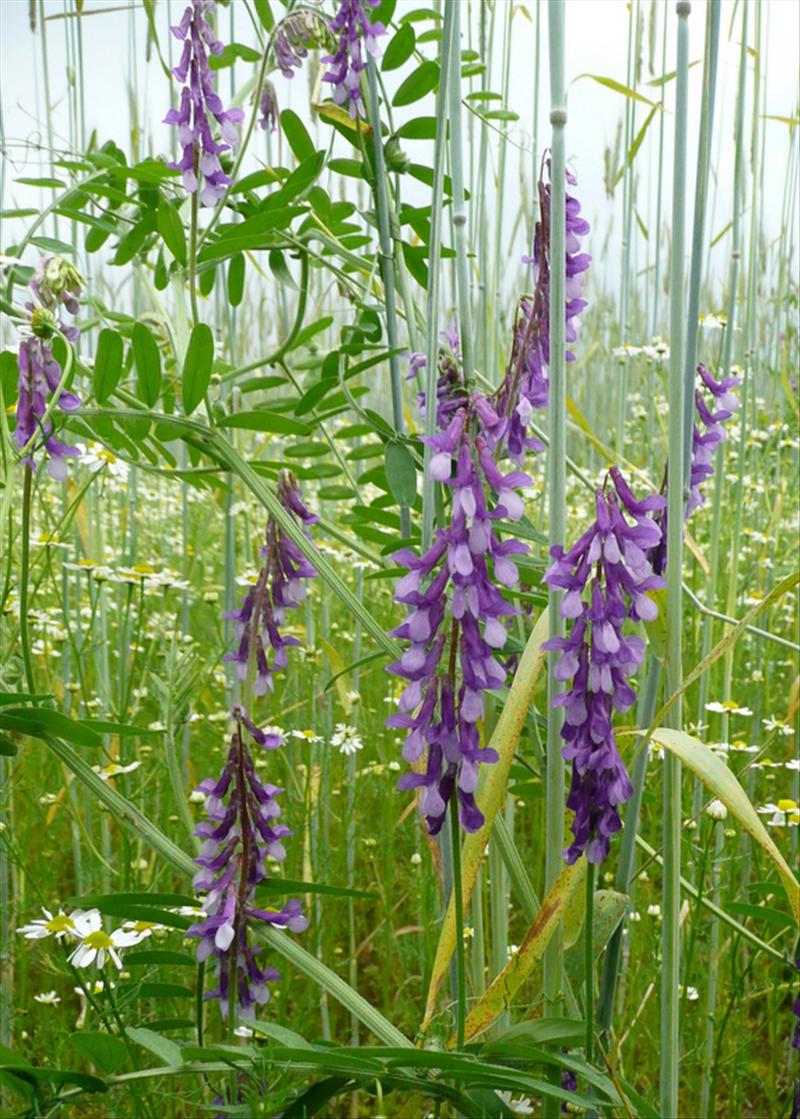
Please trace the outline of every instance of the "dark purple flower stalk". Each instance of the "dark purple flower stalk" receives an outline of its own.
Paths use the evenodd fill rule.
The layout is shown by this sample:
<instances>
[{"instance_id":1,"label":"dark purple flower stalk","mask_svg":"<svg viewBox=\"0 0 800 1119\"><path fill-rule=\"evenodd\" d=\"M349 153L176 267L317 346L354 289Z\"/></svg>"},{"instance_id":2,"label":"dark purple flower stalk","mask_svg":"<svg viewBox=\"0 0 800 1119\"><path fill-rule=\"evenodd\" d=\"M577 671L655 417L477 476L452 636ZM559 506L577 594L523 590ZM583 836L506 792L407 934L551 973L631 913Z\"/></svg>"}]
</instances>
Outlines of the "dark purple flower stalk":
<instances>
[{"instance_id":1,"label":"dark purple flower stalk","mask_svg":"<svg viewBox=\"0 0 800 1119\"><path fill-rule=\"evenodd\" d=\"M402 754L411 764L420 762L427 746L425 769L402 776L398 788L421 788L420 809L433 836L442 828L451 796L456 792L461 824L469 832L477 831L485 820L474 799L480 764L498 761L495 750L481 747L478 725L484 714L483 692L502 688L508 671L498 658L508 635L502 619L518 613L499 589L515 587L519 577L512 555L527 552L527 546L515 540L500 540L493 527L497 518L520 520L524 506L517 490L530 484L528 476L519 472L501 474L482 435L471 432L473 413L462 407L451 419L445 431L426 439L434 453L430 463L430 478L447 486L452 492L451 523L437 534L432 547L421 557L407 547L393 557L409 571L397 584L394 598L409 608L407 619L392 633L411 645L388 671L407 680L396 714L390 717L387 725L408 731Z\"/></svg>"},{"instance_id":2,"label":"dark purple flower stalk","mask_svg":"<svg viewBox=\"0 0 800 1119\"><path fill-rule=\"evenodd\" d=\"M632 796L632 786L618 752L612 720L613 710L626 711L636 698L628 681L644 658L644 641L624 629L626 623L655 619L658 609L648 592L665 586L663 579L653 573L648 556L661 539L661 529L649 514L664 508L665 498L656 494L638 502L615 466L609 473L614 488L596 492L596 520L567 553L560 545L550 550L554 561L544 577L547 584L565 590L561 605L561 615L572 623L568 636L547 641L542 648L561 652L555 668L555 679L571 685L554 699L554 704L565 708L563 757L573 762L571 787L567 803L575 814L572 826L574 840L564 855L571 865L585 850L590 863L601 863L608 853L611 836L621 828L618 806Z\"/></svg>"},{"instance_id":3,"label":"dark purple flower stalk","mask_svg":"<svg viewBox=\"0 0 800 1119\"><path fill-rule=\"evenodd\" d=\"M217 56L224 50L223 44L216 39L208 19L214 9L214 0L193 0L186 9L179 24L171 28L173 34L184 43L181 59L172 72L183 85L179 109L169 109L164 122L178 127L178 138L183 150L182 158L169 166L181 170L184 188L190 193L198 191L200 200L205 206L212 206L223 197L232 180L222 170L219 154L236 147L240 141L236 125L245 118L242 108L226 110L214 89L214 77L208 62L208 51ZM214 139L210 121L212 117L219 126L223 143Z\"/></svg>"},{"instance_id":4,"label":"dark purple flower stalk","mask_svg":"<svg viewBox=\"0 0 800 1119\"><path fill-rule=\"evenodd\" d=\"M377 37L386 33L382 23L371 23L364 6L375 8L380 0L346 0L342 0L337 14L328 26L339 42L335 54L323 56L322 61L330 65L322 80L333 85L333 102L341 106L349 103L350 118L365 117L365 110L360 89L361 74L368 64L361 51L362 37L367 52L374 58L380 57L380 49L377 42Z\"/></svg>"},{"instance_id":5,"label":"dark purple flower stalk","mask_svg":"<svg viewBox=\"0 0 800 1119\"><path fill-rule=\"evenodd\" d=\"M19 381L14 438L19 449L25 448L38 433L49 456L48 471L52 477L62 481L67 475L66 458L78 456L79 450L59 440L54 434L52 421L44 419L51 396L57 389L62 377L62 368L53 355L52 340L59 332L70 342L75 343L80 335L77 328L62 321L57 317L60 304L73 315L79 311L78 298L83 281L75 267L59 256L42 259L35 272L30 287L36 302L30 301L25 305L29 315L26 332L19 345L18 358ZM57 402L59 410L68 414L76 411L81 405L81 399L73 392L61 390ZM27 466L33 470L35 446L23 459Z\"/></svg>"},{"instance_id":6,"label":"dark purple flower stalk","mask_svg":"<svg viewBox=\"0 0 800 1119\"><path fill-rule=\"evenodd\" d=\"M526 433L534 409L546 408L549 398L549 379L547 369L549 364L550 256L549 238L551 203L551 184L545 177L545 168L549 172L549 160L545 160L538 188L541 215L535 226L533 255L522 259L534 269L534 294L520 297L516 313L511 354L503 381L488 403L494 415L487 418L487 437L493 450L505 448L511 460L520 465L527 451L540 451L543 444ZM592 257L580 251L579 238L589 233L589 223L580 216L581 205L576 198L566 193L566 340L571 343L577 339L577 317L588 305L582 297L583 282ZM576 185L576 178L567 171L567 182ZM566 357L568 361L574 360L574 354L568 351Z\"/></svg>"},{"instance_id":7,"label":"dark purple flower stalk","mask_svg":"<svg viewBox=\"0 0 800 1119\"><path fill-rule=\"evenodd\" d=\"M256 1006L269 1000L267 983L280 977L274 968L261 966L256 959L261 950L248 943L248 925L256 920L299 933L309 925L298 900L288 901L280 911L260 909L255 904L255 888L267 878L266 858L285 859L283 839L292 833L276 820L281 814L276 798L285 790L259 780L251 754L252 745L268 751L280 748L281 736L260 730L241 705L231 711L235 725L226 762L218 778L208 778L198 788L205 794L207 820L199 824L195 833L203 841L193 885L207 895L203 905L204 917L187 931L200 939L197 956L201 962L213 956L217 966L217 986L205 996L219 999L224 1018L230 1011L232 997L241 1015L252 1018ZM265 561L257 583L234 616L242 630L237 660L244 680L255 679L257 695L272 686L271 673L286 664L286 647L299 642L280 633L287 607L298 605L306 594L300 580L315 575L314 568L270 517L266 532ZM304 506L295 478L282 474L277 493L284 508L307 528L318 519ZM272 666L266 663L265 642L274 652Z\"/></svg>"},{"instance_id":8,"label":"dark purple flower stalk","mask_svg":"<svg viewBox=\"0 0 800 1119\"><path fill-rule=\"evenodd\" d=\"M226 655L224 660L236 663L239 679L246 680L249 669L254 673L253 691L256 696L272 689L272 673L287 665L287 648L300 643L294 637L281 634L279 627L284 626L286 608L300 605L308 593L301 580L315 576L316 571L278 524L270 517L266 530L266 542L260 553L265 560L255 585L248 590L239 609L225 613L224 617L235 621L236 650ZM279 496L282 503L306 528L319 519L303 505L296 479L283 474L279 482ZM272 650L272 663L268 659L267 649Z\"/></svg>"},{"instance_id":9,"label":"dark purple flower stalk","mask_svg":"<svg viewBox=\"0 0 800 1119\"><path fill-rule=\"evenodd\" d=\"M792 1012L795 1018L794 1027L791 1040L791 1047L796 1050L800 1051L800 994L799 992L792 1005ZM796 960L796 969L800 974L800 955Z\"/></svg>"}]
</instances>

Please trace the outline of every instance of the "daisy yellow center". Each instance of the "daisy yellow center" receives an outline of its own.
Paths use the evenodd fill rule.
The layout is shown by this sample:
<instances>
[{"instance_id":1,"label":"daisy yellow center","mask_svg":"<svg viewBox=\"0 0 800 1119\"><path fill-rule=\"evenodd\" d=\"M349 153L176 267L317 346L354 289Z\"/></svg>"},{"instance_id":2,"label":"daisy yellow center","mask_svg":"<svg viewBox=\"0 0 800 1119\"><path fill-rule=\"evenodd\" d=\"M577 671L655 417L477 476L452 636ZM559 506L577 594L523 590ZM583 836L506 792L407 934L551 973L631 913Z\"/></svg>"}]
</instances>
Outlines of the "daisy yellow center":
<instances>
[{"instance_id":1,"label":"daisy yellow center","mask_svg":"<svg viewBox=\"0 0 800 1119\"><path fill-rule=\"evenodd\" d=\"M132 566L131 570L142 575L152 574L155 570L149 564L143 563L137 563Z\"/></svg>"},{"instance_id":2,"label":"daisy yellow center","mask_svg":"<svg viewBox=\"0 0 800 1119\"><path fill-rule=\"evenodd\" d=\"M117 460L115 455L109 450L104 448L95 452L97 459L109 464L114 464Z\"/></svg>"},{"instance_id":3,"label":"daisy yellow center","mask_svg":"<svg viewBox=\"0 0 800 1119\"><path fill-rule=\"evenodd\" d=\"M63 913L46 922L47 931L53 934L70 931L74 929L74 924L71 918Z\"/></svg>"},{"instance_id":4,"label":"daisy yellow center","mask_svg":"<svg viewBox=\"0 0 800 1119\"><path fill-rule=\"evenodd\" d=\"M82 943L87 947L99 950L114 948L113 941L109 935L101 929L87 934Z\"/></svg>"},{"instance_id":5,"label":"daisy yellow center","mask_svg":"<svg viewBox=\"0 0 800 1119\"><path fill-rule=\"evenodd\" d=\"M790 799L780 799L778 802L778 807L780 811L787 812L797 811L797 806L796 802Z\"/></svg>"},{"instance_id":6,"label":"daisy yellow center","mask_svg":"<svg viewBox=\"0 0 800 1119\"><path fill-rule=\"evenodd\" d=\"M154 923L142 921L137 921L132 925L132 930L136 933L140 933L154 928L155 927Z\"/></svg>"}]
</instances>

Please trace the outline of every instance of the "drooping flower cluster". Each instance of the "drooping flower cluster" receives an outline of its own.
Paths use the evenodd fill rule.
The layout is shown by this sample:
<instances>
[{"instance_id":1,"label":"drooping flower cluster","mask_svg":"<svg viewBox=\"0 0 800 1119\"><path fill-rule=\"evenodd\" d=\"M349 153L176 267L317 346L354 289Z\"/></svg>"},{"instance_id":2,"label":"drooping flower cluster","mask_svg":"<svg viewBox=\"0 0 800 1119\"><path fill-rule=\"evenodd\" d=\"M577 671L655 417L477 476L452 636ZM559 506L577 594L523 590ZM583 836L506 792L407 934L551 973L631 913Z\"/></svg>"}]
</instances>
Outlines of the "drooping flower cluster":
<instances>
[{"instance_id":1,"label":"drooping flower cluster","mask_svg":"<svg viewBox=\"0 0 800 1119\"><path fill-rule=\"evenodd\" d=\"M213 206L225 193L232 180L222 169L219 154L238 146L239 136L236 125L245 118L242 108L225 109L214 87L214 78L208 62L208 52L218 56L224 49L223 44L215 38L209 19L213 13L215 0L193 0L186 9L179 24L171 28L173 34L184 43L181 59L172 72L183 85L179 109L169 109L164 122L178 127L178 138L183 150L181 159L170 166L181 171L184 188L189 193L199 192L200 201L207 206ZM222 142L215 141L211 123L212 118L219 126Z\"/></svg>"},{"instance_id":2,"label":"drooping flower cluster","mask_svg":"<svg viewBox=\"0 0 800 1119\"><path fill-rule=\"evenodd\" d=\"M462 381L460 365L461 357L460 341L456 322L453 318L447 331L440 332L439 337L441 344L438 354L436 392L436 428L442 432L447 426L453 415L468 404L469 394ZM426 368L427 360L424 353L410 353L407 380L417 379L420 373ZM426 413L426 392L422 390L417 393L417 404L421 420L425 423Z\"/></svg>"},{"instance_id":3,"label":"drooping flower cluster","mask_svg":"<svg viewBox=\"0 0 800 1119\"><path fill-rule=\"evenodd\" d=\"M314 18L309 12L291 12L276 26L273 36L273 46L276 65L286 79L291 79L294 75L294 71L300 69L316 39Z\"/></svg>"},{"instance_id":4,"label":"drooping flower cluster","mask_svg":"<svg viewBox=\"0 0 800 1119\"><path fill-rule=\"evenodd\" d=\"M199 824L195 834L204 841L196 862L200 868L193 881L196 888L204 893L203 918L188 930L188 934L199 938L198 960L215 959L218 983L205 997L218 999L224 1017L234 1004L244 1017L253 1017L256 1005L269 1001L268 983L279 978L277 970L257 962L261 950L248 942L249 923L259 921L299 933L309 925L298 900L290 900L279 910L260 909L256 904L256 887L267 879L267 858L282 860L286 854L282 840L292 832L276 820L281 814L277 799L284 789L259 780L250 748L276 750L283 743L280 733L262 731L239 704L232 711L234 727L227 759L219 777L204 780L198 788L206 797L207 820ZM281 634L279 627L285 624L287 607L299 605L307 593L300 580L315 575L315 570L272 517L267 525L263 567L255 585L247 594L240 610L232 615L237 621L239 648L232 658L238 662L240 677L246 681L245 693L261 694L272 687L272 672L287 663L287 646L299 644L296 639ZM285 510L305 528L319 519L304 506L295 478L282 474L277 494ZM267 661L266 646L273 650L272 664Z\"/></svg>"},{"instance_id":5,"label":"drooping flower cluster","mask_svg":"<svg viewBox=\"0 0 800 1119\"><path fill-rule=\"evenodd\" d=\"M711 393L709 403L698 387L695 393L695 403L698 419L693 428L692 450L689 499L687 505L687 515L704 503L705 499L700 487L703 482L713 474L713 457L718 445L726 439L726 433L722 424L729 419L740 406L740 400L732 390L742 382L740 377L732 375L717 383L703 363L697 365L697 372L703 384ZM701 432L699 424L706 430Z\"/></svg>"},{"instance_id":6,"label":"drooping flower cluster","mask_svg":"<svg viewBox=\"0 0 800 1119\"><path fill-rule=\"evenodd\" d=\"M223 1018L228 1016L232 997L242 1016L253 1017L255 1006L269 1000L268 984L281 976L272 966L261 966L256 958L262 950L248 944L248 924L255 920L300 933L309 925L298 900L290 900L278 911L258 908L255 903L255 888L267 878L266 858L282 860L286 854L282 840L292 832L277 821L281 811L276 798L285 790L259 780L247 740L266 750L278 749L282 741L280 735L262 732L240 706L232 711L235 725L226 762L218 778L205 779L198 788L206 795L206 820L198 825L195 834L203 840L201 851L195 861L201 868L193 879L195 888L207 894L203 903L204 918L189 928L187 935L199 938L197 958L201 962L213 956L217 966L217 986L205 995L219 1000Z\"/></svg>"},{"instance_id":7,"label":"drooping flower cluster","mask_svg":"<svg viewBox=\"0 0 800 1119\"><path fill-rule=\"evenodd\" d=\"M298 606L305 599L307 591L302 581L317 574L313 567L274 519L270 518L266 530L266 542L260 553L265 561L255 584L247 592L238 610L224 613L224 617L235 621L236 650L225 656L225 660L236 664L239 678L245 681L250 665L254 670L253 694L262 695L272 688L272 675L274 671L285 667L288 661L287 648L299 644L296 638L281 633L279 628L285 624L287 608ZM296 481L284 474L279 481L279 497L283 505L306 529L318 520L303 504ZM268 653L271 649L271 664Z\"/></svg>"},{"instance_id":8,"label":"drooping flower cluster","mask_svg":"<svg viewBox=\"0 0 800 1119\"><path fill-rule=\"evenodd\" d=\"M549 173L549 161L545 161L538 186L540 217L535 226L533 255L522 259L534 267L534 294L521 297L517 308L511 354L503 381L488 404L495 416L487 414L484 420L491 448L505 448L513 462L521 463L527 451L540 451L543 444L527 434L527 428L534 410L546 407L549 399L549 381L547 369L550 359L549 319L551 262L550 257L551 184L545 176L545 168ZM589 223L580 216L581 206L576 197L566 193L566 341L572 344L577 338L577 318L587 305L582 296L585 274L591 262L590 254L581 252L579 239L589 232ZM574 186L578 180L567 171L567 183ZM574 354L567 350L566 361L574 361Z\"/></svg>"},{"instance_id":9,"label":"drooping flower cluster","mask_svg":"<svg viewBox=\"0 0 800 1119\"><path fill-rule=\"evenodd\" d=\"M454 415L445 431L428 439L434 453L430 465L431 478L446 485L452 493L451 523L437 533L432 547L421 557L407 547L393 557L409 571L397 584L394 598L408 607L407 618L393 633L411 645L388 670L407 681L397 712L389 718L388 725L408 731L402 754L411 764L421 762L424 749L428 751L424 771L403 775L397 787L422 789L420 808L432 835L441 830L451 796L456 792L461 824L468 832L480 829L484 818L475 802L479 765L497 761L496 751L481 747L478 724L484 713L484 693L504 686L507 668L497 659L508 638L504 618L518 613L501 591L516 586L519 572L511 556L528 551L525 545L513 539L500 541L493 524L500 518L516 521L522 516L523 504L517 490L530 484L528 476L519 472L501 474L482 435L471 432L472 413L464 407Z\"/></svg>"},{"instance_id":10,"label":"drooping flower cluster","mask_svg":"<svg viewBox=\"0 0 800 1119\"><path fill-rule=\"evenodd\" d=\"M656 494L638 502L616 467L609 472L613 487L596 494L596 521L566 553L560 545L550 550L554 561L544 577L549 586L564 589L560 614L572 624L567 637L551 639L542 647L559 652L554 678L568 686L553 702L565 708L563 756L572 762L572 779L567 805L575 814L572 824L573 841L564 856L571 864L585 851L590 862L599 863L607 857L611 836L621 828L618 806L630 798L633 789L617 748L612 720L613 710L626 711L636 698L628 681L643 660L644 641L626 630L626 623L653 620L659 611L648 592L665 586L662 578L654 574L648 556L660 541L662 531L650 514L664 508L665 498Z\"/></svg>"},{"instance_id":11,"label":"drooping flower cluster","mask_svg":"<svg viewBox=\"0 0 800 1119\"><path fill-rule=\"evenodd\" d=\"M59 440L54 433L52 419L45 417L53 393L57 390L62 378L62 368L53 355L52 341L59 332L71 343L77 342L79 332L77 328L60 320L58 314L60 304L74 316L79 310L78 296L84 281L73 265L59 256L42 259L29 285L35 299L25 304L29 317L18 351L18 395L14 439L20 450L28 446L24 461L30 468L34 467L35 440L38 433L49 457L48 471L52 477L63 481L67 473L66 458L78 456L79 450ZM62 389L55 404L62 413L73 413L81 406L81 400L75 393Z\"/></svg>"},{"instance_id":12,"label":"drooping flower cluster","mask_svg":"<svg viewBox=\"0 0 800 1119\"><path fill-rule=\"evenodd\" d=\"M695 391L695 404L697 419L693 426L692 445L688 497L684 515L687 520L691 513L705 502L705 497L700 487L714 473L713 460L716 449L727 438L723 425L741 405L733 389L741 383L741 378L732 374L718 383L711 375L703 363L698 363L697 372L703 384L710 392L711 407L699 387ZM666 568L667 532L667 511L665 506L657 519L662 533L661 540L651 556L651 561L655 572L661 574Z\"/></svg>"},{"instance_id":13,"label":"drooping flower cluster","mask_svg":"<svg viewBox=\"0 0 800 1119\"><path fill-rule=\"evenodd\" d=\"M338 41L336 52L321 59L330 66L322 80L333 85L332 95L334 103L341 106L348 104L351 118L364 117L365 111L360 89L361 72L367 68L368 62L362 55L361 44L362 38L367 52L375 59L381 54L376 38L386 33L382 23L372 23L365 10L365 6L375 8L380 0L342 0L337 14L328 26Z\"/></svg>"}]
</instances>

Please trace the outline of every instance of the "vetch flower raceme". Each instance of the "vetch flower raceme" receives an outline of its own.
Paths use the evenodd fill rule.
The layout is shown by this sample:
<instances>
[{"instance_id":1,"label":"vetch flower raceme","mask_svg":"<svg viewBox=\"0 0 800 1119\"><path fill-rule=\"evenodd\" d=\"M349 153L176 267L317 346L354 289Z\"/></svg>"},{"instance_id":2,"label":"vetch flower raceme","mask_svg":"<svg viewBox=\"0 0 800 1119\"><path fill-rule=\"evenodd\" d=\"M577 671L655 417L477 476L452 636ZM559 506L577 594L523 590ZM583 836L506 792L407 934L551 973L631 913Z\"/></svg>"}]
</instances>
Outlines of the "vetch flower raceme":
<instances>
[{"instance_id":1,"label":"vetch flower raceme","mask_svg":"<svg viewBox=\"0 0 800 1119\"><path fill-rule=\"evenodd\" d=\"M618 806L631 797L632 786L618 751L612 720L613 710L626 711L636 698L628 681L643 660L644 642L624 628L626 623L654 620L658 608L647 592L664 587L664 580L654 574L647 556L660 540L660 528L649 514L663 508L665 499L657 494L638 502L615 466L609 473L614 488L596 493L596 520L567 553L559 546L550 550L554 562L545 575L546 584L565 590L561 605L561 615L572 623L567 637L550 639L542 648L559 652L554 678L570 686L555 697L554 703L565 708L563 756L572 762L572 781L567 803L575 814L572 826L574 840L564 855L571 864L585 851L590 862L601 863L608 853L611 836L621 828Z\"/></svg>"},{"instance_id":2,"label":"vetch flower raceme","mask_svg":"<svg viewBox=\"0 0 800 1119\"><path fill-rule=\"evenodd\" d=\"M73 315L80 309L77 300L83 281L76 269L61 257L51 257L40 261L29 286L35 299L25 304L29 317L18 349L18 393L14 439L20 449L29 448L23 460L32 470L35 464L36 439L37 434L48 455L48 471L52 477L62 481L67 475L66 458L80 455L79 449L63 442L55 436L52 418L45 419L54 393L58 393L56 405L62 413L71 414L80 409L81 401L76 394L60 386L64 372L53 354L53 340L59 332L70 344L77 341L79 333L77 328L58 319L57 314L61 304Z\"/></svg>"},{"instance_id":3,"label":"vetch flower raceme","mask_svg":"<svg viewBox=\"0 0 800 1119\"><path fill-rule=\"evenodd\" d=\"M693 428L692 452L689 497L687 507L687 515L706 500L699 486L713 474L712 459L717 446L727 438L722 424L729 419L740 406L740 400L732 390L741 383L741 378L730 375L718 383L701 362L697 367L697 372L703 384L710 394L709 402L698 387L694 396L698 419ZM705 429L702 433L699 424Z\"/></svg>"},{"instance_id":4,"label":"vetch flower raceme","mask_svg":"<svg viewBox=\"0 0 800 1119\"><path fill-rule=\"evenodd\" d=\"M528 551L525 545L513 539L501 541L493 526L498 519L520 520L524 506L517 490L530 484L528 476L517 471L504 476L497 466L482 435L471 433L472 420L467 408L455 413L445 431L426 439L434 453L429 467L432 480L445 483L453 494L450 526L437 532L433 545L420 557L407 547L393 557L409 571L395 587L395 600L408 606L408 618L392 633L411 645L388 670L408 681L399 701L399 711L390 717L386 725L408 731L402 754L411 764L420 763L427 746L425 769L402 776L398 788L421 788L420 809L431 835L441 830L451 796L456 792L461 824L468 832L480 829L484 819L475 802L479 765L497 761L496 751L481 746L478 725L484 714L483 692L502 688L508 672L498 658L508 636L503 618L519 613L499 589L515 587L519 573L511 556Z\"/></svg>"},{"instance_id":5,"label":"vetch flower raceme","mask_svg":"<svg viewBox=\"0 0 800 1119\"><path fill-rule=\"evenodd\" d=\"M339 39L336 52L321 59L330 66L322 80L333 85L333 102L341 106L348 104L351 118L364 117L365 111L360 89L361 72L367 68L368 62L362 55L361 45L362 39L367 52L375 59L381 54L376 38L386 33L382 23L371 23L364 6L376 7L380 0L342 0L337 14L329 25L330 31Z\"/></svg>"},{"instance_id":6,"label":"vetch flower raceme","mask_svg":"<svg viewBox=\"0 0 800 1119\"><path fill-rule=\"evenodd\" d=\"M703 364L699 363L696 371L702 383L710 394L710 405L700 389L695 390L695 405L698 418L693 427L692 446L688 497L684 517L688 518L691 513L706 501L700 487L714 473L713 460L716 449L727 438L723 425L741 405L733 389L742 382L738 376L730 375L718 383ZM662 534L660 542L652 554L651 559L654 571L660 574L666 569L667 513L665 506L657 518Z\"/></svg>"},{"instance_id":7,"label":"vetch flower raceme","mask_svg":"<svg viewBox=\"0 0 800 1119\"><path fill-rule=\"evenodd\" d=\"M204 780L197 790L205 795L207 819L198 825L195 834L204 841L196 862L200 868L194 879L194 887L205 894L202 919L189 928L188 935L199 938L198 960L215 959L217 984L205 997L218 999L224 1018L236 1008L245 1017L254 1017L255 1006L269 1000L268 983L280 977L275 968L257 962L261 950L248 942L249 926L257 921L299 933L309 925L298 900L290 900L278 911L258 907L255 888L268 878L267 859L285 859L284 839L292 832L278 821L280 810L277 799L284 790L259 779L251 748L270 751L281 747L282 737L275 728L260 729L240 704L233 709L234 728L225 765L218 777ZM265 561L255 586L249 590L240 610L235 613L239 645L235 654L246 695L263 693L272 686L272 672L287 663L286 648L299 642L280 633L287 607L299 605L306 593L301 580L314 575L316 571L273 518L269 519L266 532ZM278 498L289 515L306 528L318 519L304 506L295 478L282 474L278 484ZM267 661L266 647L273 651L272 664Z\"/></svg>"},{"instance_id":8,"label":"vetch flower raceme","mask_svg":"<svg viewBox=\"0 0 800 1119\"><path fill-rule=\"evenodd\" d=\"M290 80L294 75L294 71L301 68L311 46L315 44L315 29L313 21L314 17L309 12L294 12L289 14L276 26L273 36L273 46L275 62L284 77Z\"/></svg>"},{"instance_id":9,"label":"vetch flower raceme","mask_svg":"<svg viewBox=\"0 0 800 1119\"><path fill-rule=\"evenodd\" d=\"M240 680L246 680L249 665L254 667L254 694L262 695L272 687L271 677L274 670L287 666L287 647L300 645L298 640L279 631L284 624L286 609L300 605L307 593L302 581L317 574L313 567L274 519L270 518L267 525L265 546L261 550L264 563L255 585L249 589L239 609L224 614L225 618L234 620L237 649L223 658L236 664ZM279 483L279 496L285 508L306 528L318 520L302 503L296 481L291 476L283 475ZM269 648L272 654L271 664L267 654Z\"/></svg>"},{"instance_id":10,"label":"vetch flower raceme","mask_svg":"<svg viewBox=\"0 0 800 1119\"><path fill-rule=\"evenodd\" d=\"M223 197L232 180L222 169L219 154L237 146L239 142L237 126L245 117L242 108L225 109L214 87L214 78L208 62L208 52L218 56L224 49L223 44L215 38L209 19L214 12L214 0L193 0L186 9L179 24L171 28L173 34L184 43L181 59L172 72L183 85L179 107L169 110L163 122L178 127L178 139L182 147L182 158L169 166L182 171L183 186L189 194L199 191L200 202L211 207ZM220 129L222 143L214 139L211 123L212 118Z\"/></svg>"},{"instance_id":11,"label":"vetch flower raceme","mask_svg":"<svg viewBox=\"0 0 800 1119\"><path fill-rule=\"evenodd\" d=\"M217 986L204 997L218 999L224 1018L231 1010L231 999L245 1017L253 1017L255 1005L269 1001L268 983L281 977L275 968L260 965L256 958L262 950L248 944L248 925L254 920L299 932L309 925L297 900L288 901L280 911L260 909L255 902L255 888L267 878L266 858L282 860L286 853L282 840L292 833L286 826L276 822L281 812L276 799L284 790L272 784L261 782L255 769L249 743L270 751L281 746L281 737L261 731L240 706L232 712L235 724L227 760L218 778L205 779L198 788L205 794L207 820L198 825L195 834L204 841L195 862L201 867L193 880L195 888L205 893L203 919L192 925L186 934L200 939L196 958L201 962L213 956L217 967Z\"/></svg>"},{"instance_id":12,"label":"vetch flower raceme","mask_svg":"<svg viewBox=\"0 0 800 1119\"><path fill-rule=\"evenodd\" d=\"M547 370L550 359L549 321L550 303L550 267L551 184L545 177L545 167L549 172L549 160L545 160L538 188L541 215L535 226L533 255L522 259L534 267L534 293L519 299L515 320L511 353L503 381L489 402L484 405L486 434L492 449L505 448L512 461L521 463L527 451L541 451L542 443L527 434L527 428L534 410L546 407L549 399L549 380ZM579 238L589 233L590 225L580 216L581 206L576 197L566 193L566 341L572 344L577 338L577 316L588 306L582 295L585 274L591 262L591 256L580 251ZM566 177L569 185L576 185L576 178L568 171ZM574 354L567 350L566 360L574 361Z\"/></svg>"}]
</instances>

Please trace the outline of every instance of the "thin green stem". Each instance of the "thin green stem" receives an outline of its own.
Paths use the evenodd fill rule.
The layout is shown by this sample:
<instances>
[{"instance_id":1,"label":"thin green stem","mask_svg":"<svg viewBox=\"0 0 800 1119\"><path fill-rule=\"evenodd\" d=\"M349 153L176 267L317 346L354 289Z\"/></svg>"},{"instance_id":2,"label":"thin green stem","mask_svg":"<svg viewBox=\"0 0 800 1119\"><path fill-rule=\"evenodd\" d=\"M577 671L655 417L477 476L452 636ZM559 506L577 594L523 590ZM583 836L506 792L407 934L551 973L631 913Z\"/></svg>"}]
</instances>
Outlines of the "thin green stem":
<instances>
[{"instance_id":1,"label":"thin green stem","mask_svg":"<svg viewBox=\"0 0 800 1119\"><path fill-rule=\"evenodd\" d=\"M684 409L684 289L685 201L688 119L688 0L679 0L675 8L678 15L672 229L673 233L670 286L669 455L667 547L667 624L665 661L667 693L674 696L682 684L682 575L683 521L685 505L683 469ZM663 837L664 871L662 889L661 1044L660 1101L663 1116L679 1115L680 1038L679 1034L681 815L681 765L671 752L665 752L663 771ZM681 697L669 710L669 726L682 728Z\"/></svg>"},{"instance_id":2,"label":"thin green stem","mask_svg":"<svg viewBox=\"0 0 800 1119\"><path fill-rule=\"evenodd\" d=\"M457 982L456 987L456 1033L458 1050L462 1050L465 1042L466 990L465 954L463 930L463 895L461 871L461 840L456 799L454 795L449 806L451 833L451 841L453 886L455 905L456 967Z\"/></svg>"},{"instance_id":3,"label":"thin green stem","mask_svg":"<svg viewBox=\"0 0 800 1119\"><path fill-rule=\"evenodd\" d=\"M564 72L565 14L562 0L549 0L548 10L551 99L550 121L552 129L550 258L551 262L550 333L550 386L548 480L550 521L549 542L551 547L563 546L566 526L566 363L565 340L565 127L567 119ZM548 657L548 700L545 802L545 889L551 888L562 866L565 784L561 734L563 708L552 703L561 686L554 677L555 657L551 652ZM546 1016L560 1016L562 1000L562 935L559 927L544 954L543 966L544 1010ZM562 636L561 592L552 587L549 591L549 639ZM559 1105L545 1098L544 1115L557 1114Z\"/></svg>"},{"instance_id":4,"label":"thin green stem","mask_svg":"<svg viewBox=\"0 0 800 1119\"><path fill-rule=\"evenodd\" d=\"M20 624L20 637L25 675L29 692L33 694L36 692L32 657L28 613L29 599L30 535L30 523L33 468L26 464L24 469L22 508L20 581L19 602Z\"/></svg>"},{"instance_id":5,"label":"thin green stem","mask_svg":"<svg viewBox=\"0 0 800 1119\"><path fill-rule=\"evenodd\" d=\"M425 433L430 439L436 432L436 397L438 366L438 324L444 177L448 81L453 52L453 29L454 3L448 3L445 7L441 45L440 74L436 113L436 136L434 150L431 222L428 264L426 363L425 391L426 397ZM432 539L435 507L435 482L430 476L431 446L427 442L424 448L424 464L422 488L422 525L421 548L423 553L428 550ZM456 44L456 65L458 45Z\"/></svg>"},{"instance_id":6,"label":"thin green stem","mask_svg":"<svg viewBox=\"0 0 800 1119\"><path fill-rule=\"evenodd\" d=\"M405 421L403 412L402 383L399 365L397 312L395 286L395 274L393 254L394 244L391 228L390 203L382 137L376 64L371 55L368 62L369 114L372 128L375 178L374 186L378 223L381 273L383 282L387 335L390 353L389 360L393 423L398 436L405 433ZM400 506L401 535L408 538L410 530L410 514L407 506Z\"/></svg>"},{"instance_id":7,"label":"thin green stem","mask_svg":"<svg viewBox=\"0 0 800 1119\"><path fill-rule=\"evenodd\" d=\"M595 867L593 863L587 861L586 878L586 905L584 947L585 957L585 986L586 1060L588 1064L592 1064L594 1046L593 1042L594 1028L594 985L593 940L595 873Z\"/></svg>"}]
</instances>

